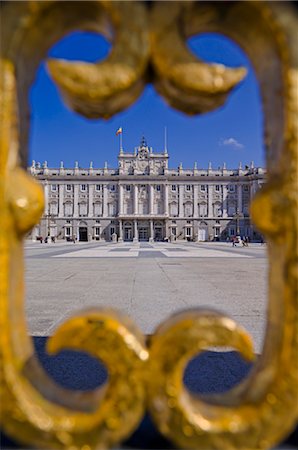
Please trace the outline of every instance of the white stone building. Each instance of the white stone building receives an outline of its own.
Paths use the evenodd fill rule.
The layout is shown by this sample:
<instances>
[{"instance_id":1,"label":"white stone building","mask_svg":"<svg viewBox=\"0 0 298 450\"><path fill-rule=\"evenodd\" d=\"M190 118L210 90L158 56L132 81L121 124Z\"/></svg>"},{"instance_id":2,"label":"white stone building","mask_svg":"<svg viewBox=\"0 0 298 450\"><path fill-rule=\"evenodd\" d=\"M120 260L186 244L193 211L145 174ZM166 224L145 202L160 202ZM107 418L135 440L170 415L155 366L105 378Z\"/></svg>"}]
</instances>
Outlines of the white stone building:
<instances>
[{"instance_id":1,"label":"white stone building","mask_svg":"<svg viewBox=\"0 0 298 450\"><path fill-rule=\"evenodd\" d=\"M226 240L235 235L247 236L252 240L260 239L260 235L252 226L249 215L249 204L255 193L265 181L265 169L255 168L253 164L233 170L227 169L225 164L221 168L213 169L210 162L207 170L198 168L195 162L193 169L183 169L182 164L176 169L168 169L168 150L155 154L143 138L140 146L131 153L127 153L121 150L118 156L119 166L116 170L108 168L106 163L103 169L94 168L92 162L88 169L79 168L78 162L73 169L64 168L62 161L59 169L48 168L46 161L43 165L33 162L28 171L44 185L45 197L45 210L41 222L32 232L32 239L49 236L59 239L84 241L99 240L111 241L113 237L119 241L163 241L167 239L204 240Z\"/></svg>"}]
</instances>

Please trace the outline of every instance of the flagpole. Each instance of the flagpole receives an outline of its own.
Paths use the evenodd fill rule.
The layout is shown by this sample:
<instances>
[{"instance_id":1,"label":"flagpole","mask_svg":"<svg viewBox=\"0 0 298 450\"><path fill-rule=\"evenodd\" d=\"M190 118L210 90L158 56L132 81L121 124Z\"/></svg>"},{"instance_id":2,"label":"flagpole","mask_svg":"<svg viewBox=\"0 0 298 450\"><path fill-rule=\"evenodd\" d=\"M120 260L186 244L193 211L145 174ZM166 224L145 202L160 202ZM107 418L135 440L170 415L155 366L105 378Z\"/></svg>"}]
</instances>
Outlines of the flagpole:
<instances>
[{"instance_id":1,"label":"flagpole","mask_svg":"<svg viewBox=\"0 0 298 450\"><path fill-rule=\"evenodd\" d=\"M122 138L123 128L120 134L120 152L124 151L123 150L122 143Z\"/></svg>"},{"instance_id":2,"label":"flagpole","mask_svg":"<svg viewBox=\"0 0 298 450\"><path fill-rule=\"evenodd\" d=\"M164 153L167 153L167 128L165 125L164 132Z\"/></svg>"}]
</instances>

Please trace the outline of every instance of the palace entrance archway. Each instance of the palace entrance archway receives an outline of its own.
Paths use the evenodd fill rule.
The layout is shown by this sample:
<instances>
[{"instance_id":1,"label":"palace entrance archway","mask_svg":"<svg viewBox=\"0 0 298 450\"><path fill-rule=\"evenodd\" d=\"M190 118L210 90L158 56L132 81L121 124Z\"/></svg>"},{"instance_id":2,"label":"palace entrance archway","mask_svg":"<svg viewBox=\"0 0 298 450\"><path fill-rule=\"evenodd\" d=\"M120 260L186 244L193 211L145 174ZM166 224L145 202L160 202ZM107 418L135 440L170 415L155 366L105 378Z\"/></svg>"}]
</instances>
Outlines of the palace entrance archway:
<instances>
[{"instance_id":1,"label":"palace entrance archway","mask_svg":"<svg viewBox=\"0 0 298 450\"><path fill-rule=\"evenodd\" d=\"M88 231L87 227L83 226L80 226L79 229L79 241L87 242L88 240Z\"/></svg>"}]
</instances>

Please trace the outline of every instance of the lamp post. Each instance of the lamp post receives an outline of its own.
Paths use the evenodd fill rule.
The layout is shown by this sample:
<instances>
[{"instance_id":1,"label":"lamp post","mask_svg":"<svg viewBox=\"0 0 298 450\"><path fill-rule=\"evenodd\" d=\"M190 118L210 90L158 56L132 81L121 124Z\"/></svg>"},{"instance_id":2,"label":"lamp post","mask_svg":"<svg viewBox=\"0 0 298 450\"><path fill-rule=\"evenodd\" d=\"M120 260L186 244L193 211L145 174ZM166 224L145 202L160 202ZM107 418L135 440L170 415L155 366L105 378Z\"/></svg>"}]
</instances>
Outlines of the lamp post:
<instances>
[{"instance_id":1,"label":"lamp post","mask_svg":"<svg viewBox=\"0 0 298 450\"><path fill-rule=\"evenodd\" d=\"M240 235L240 228L239 223L240 215L237 211L237 213L233 215L235 216L233 217L236 222L236 234L237 236Z\"/></svg>"},{"instance_id":2,"label":"lamp post","mask_svg":"<svg viewBox=\"0 0 298 450\"><path fill-rule=\"evenodd\" d=\"M236 221L236 235L240 235L240 219L243 218L243 214L242 214L237 211L237 212L233 217Z\"/></svg>"}]
</instances>

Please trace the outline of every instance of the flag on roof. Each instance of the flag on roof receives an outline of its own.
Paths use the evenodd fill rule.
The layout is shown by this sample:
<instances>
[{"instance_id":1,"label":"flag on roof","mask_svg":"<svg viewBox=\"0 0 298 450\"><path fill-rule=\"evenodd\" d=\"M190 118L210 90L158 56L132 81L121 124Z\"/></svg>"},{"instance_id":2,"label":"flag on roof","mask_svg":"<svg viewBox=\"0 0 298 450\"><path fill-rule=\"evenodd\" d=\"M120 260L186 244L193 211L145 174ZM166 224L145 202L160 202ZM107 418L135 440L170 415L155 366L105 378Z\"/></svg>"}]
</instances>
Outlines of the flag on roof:
<instances>
[{"instance_id":1,"label":"flag on roof","mask_svg":"<svg viewBox=\"0 0 298 450\"><path fill-rule=\"evenodd\" d=\"M122 133L122 127L118 128L118 130L116 132L116 136Z\"/></svg>"}]
</instances>

